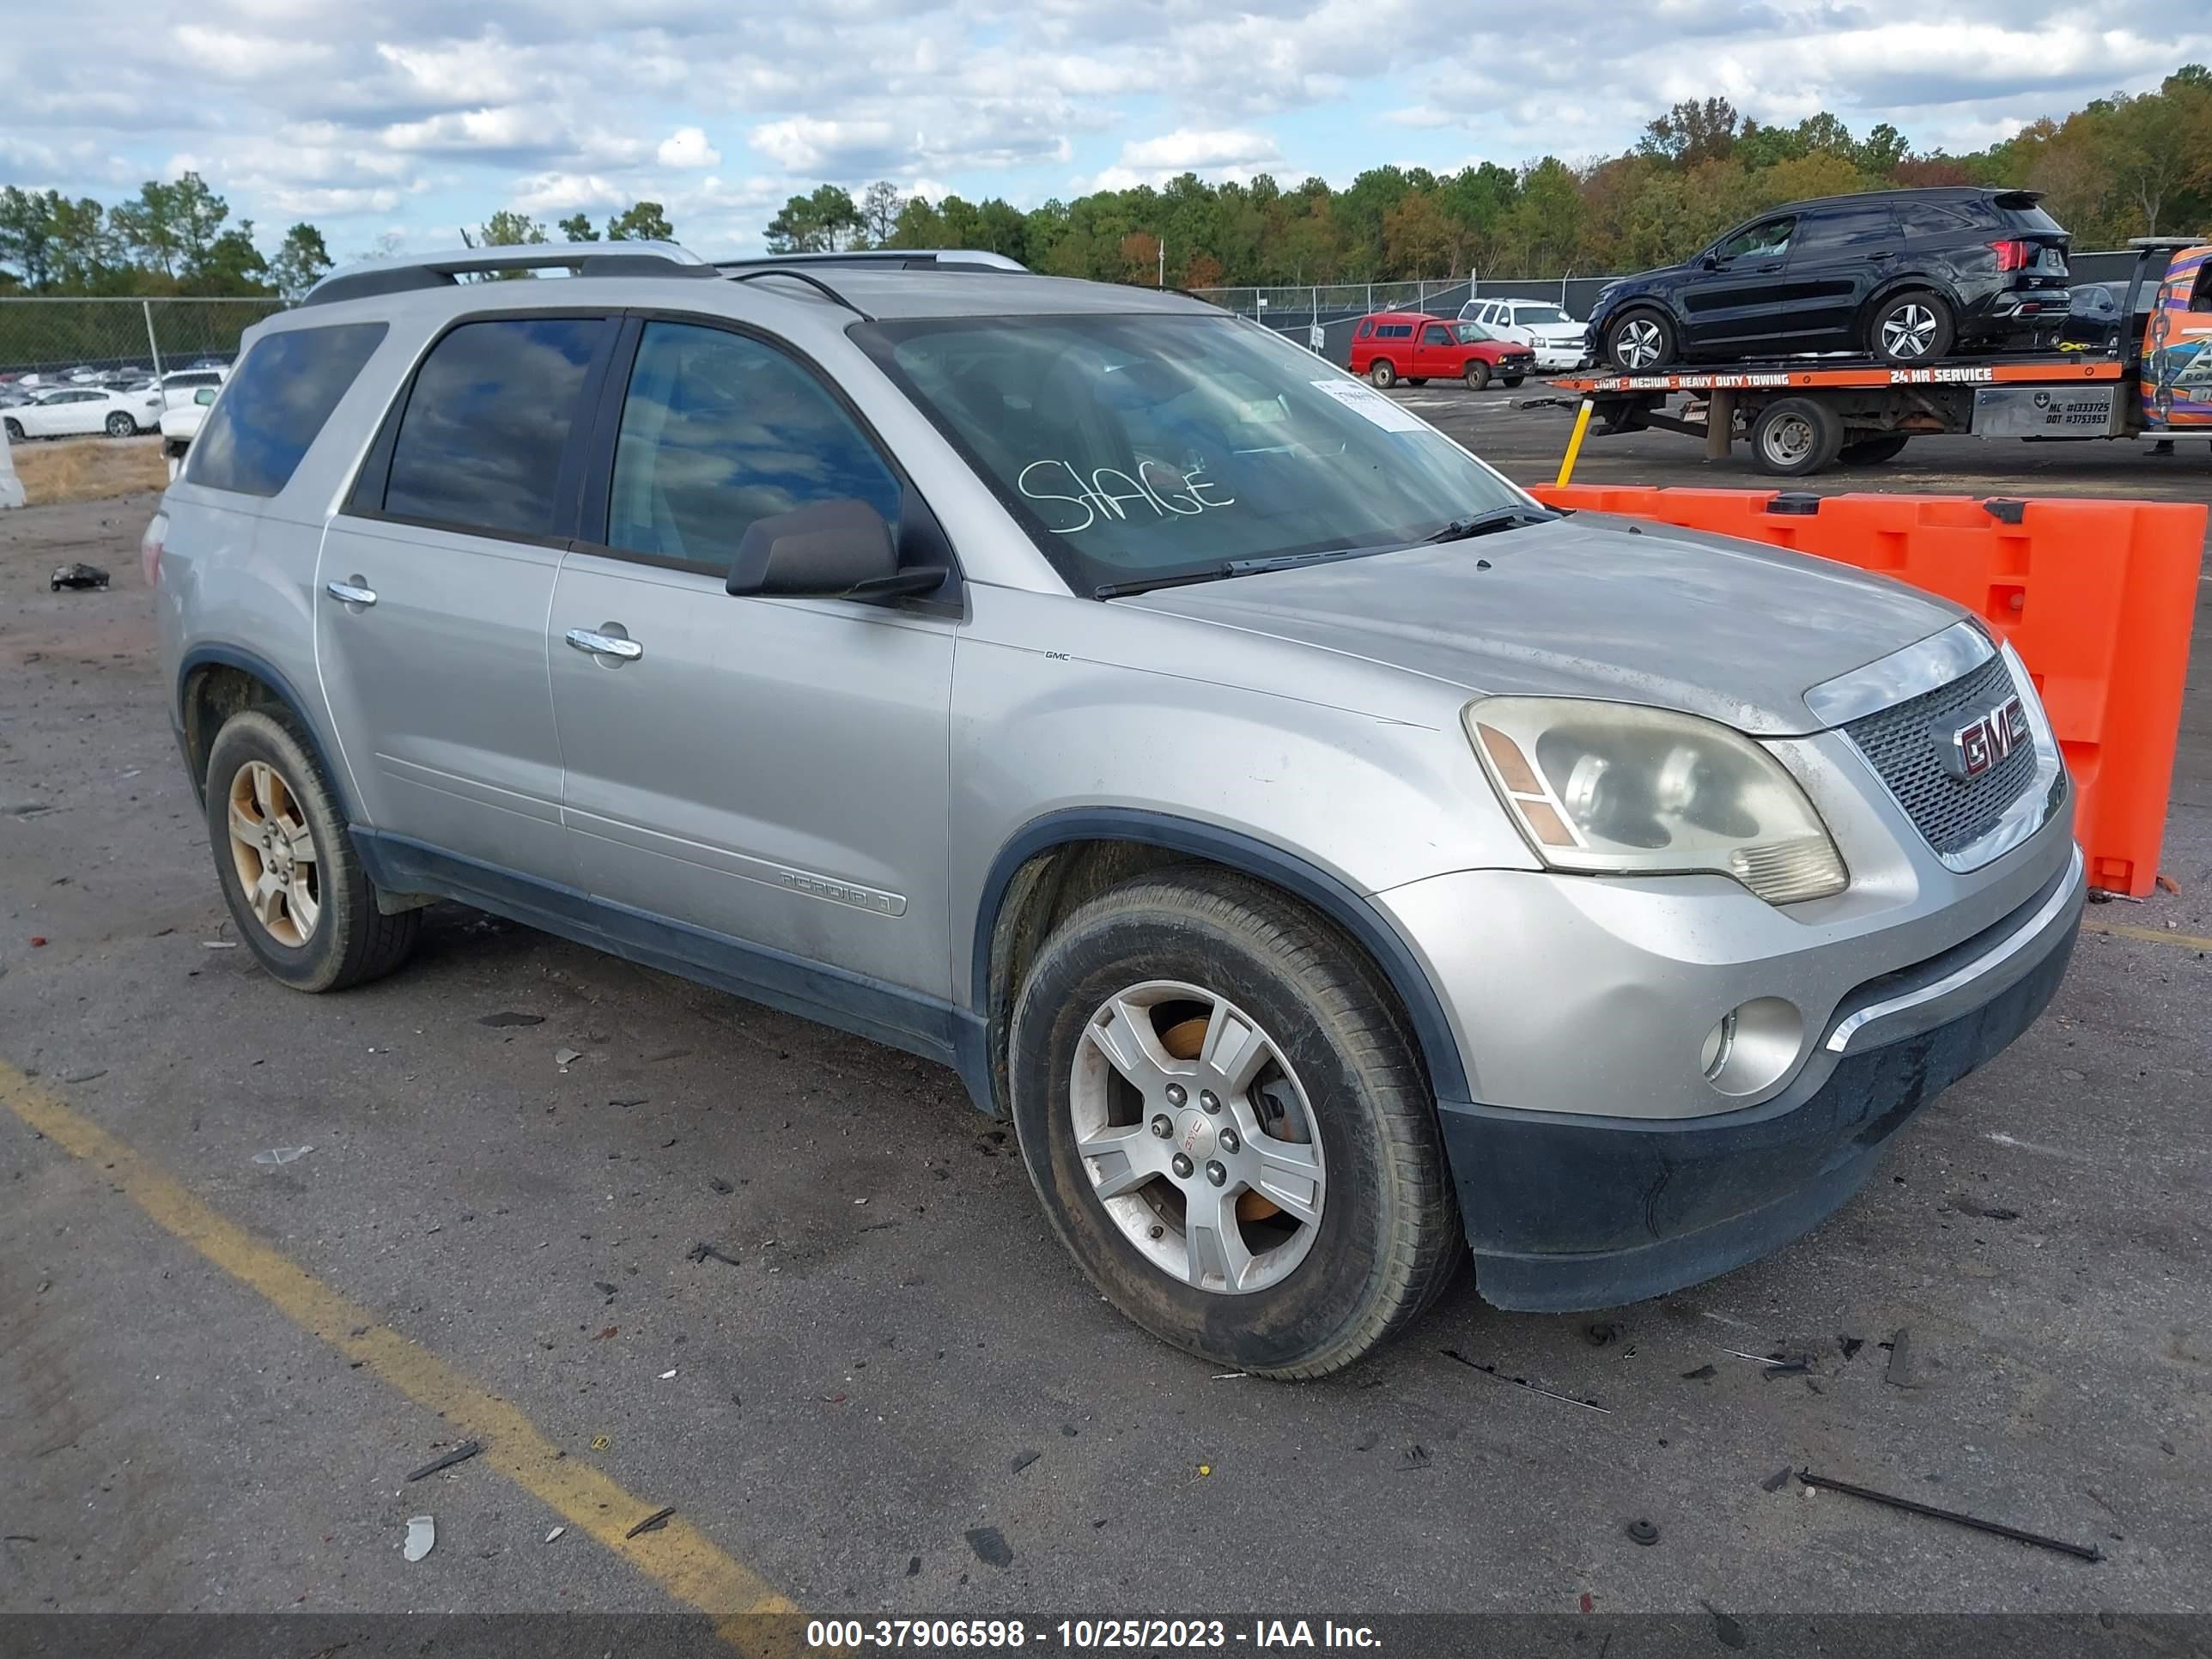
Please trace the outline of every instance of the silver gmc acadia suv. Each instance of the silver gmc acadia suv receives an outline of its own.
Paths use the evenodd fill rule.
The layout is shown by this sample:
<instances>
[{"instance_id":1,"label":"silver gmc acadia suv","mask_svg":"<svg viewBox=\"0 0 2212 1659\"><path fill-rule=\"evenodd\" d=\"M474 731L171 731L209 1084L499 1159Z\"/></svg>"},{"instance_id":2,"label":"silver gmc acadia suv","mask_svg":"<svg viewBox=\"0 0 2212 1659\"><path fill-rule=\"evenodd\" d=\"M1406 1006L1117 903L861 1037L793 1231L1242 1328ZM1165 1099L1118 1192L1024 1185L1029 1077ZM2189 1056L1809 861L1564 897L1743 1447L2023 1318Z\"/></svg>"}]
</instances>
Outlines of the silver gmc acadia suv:
<instances>
[{"instance_id":1,"label":"silver gmc acadia suv","mask_svg":"<svg viewBox=\"0 0 2212 1659\"><path fill-rule=\"evenodd\" d=\"M1036 276L987 255L916 254L708 264L672 246L621 244L472 252L348 269L256 329L146 537L173 719L231 912L270 975L306 992L348 988L398 966L431 900L453 899L949 1064L983 1110L1009 1118L1052 1224L1106 1296L1147 1330L1224 1366L1294 1378L1341 1368L1418 1316L1470 1253L1480 1293L1505 1309L1584 1310L1668 1292L1771 1252L1844 1204L1913 1113L2022 1032L2063 975L2085 896L2067 775L2028 672L1967 613L1892 581L1722 538L1545 508L1396 404L1277 335L1176 295Z\"/></svg>"}]
</instances>

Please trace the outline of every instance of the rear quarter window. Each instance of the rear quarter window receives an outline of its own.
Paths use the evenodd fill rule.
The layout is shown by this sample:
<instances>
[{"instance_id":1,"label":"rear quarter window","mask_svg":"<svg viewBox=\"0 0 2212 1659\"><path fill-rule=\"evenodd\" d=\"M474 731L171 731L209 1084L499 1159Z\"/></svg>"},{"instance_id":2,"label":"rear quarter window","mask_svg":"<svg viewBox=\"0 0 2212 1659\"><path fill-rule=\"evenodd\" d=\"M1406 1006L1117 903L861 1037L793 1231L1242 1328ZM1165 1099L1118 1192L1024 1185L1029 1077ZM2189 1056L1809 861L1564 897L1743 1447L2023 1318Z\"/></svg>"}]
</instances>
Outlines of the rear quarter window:
<instances>
[{"instance_id":1,"label":"rear quarter window","mask_svg":"<svg viewBox=\"0 0 2212 1659\"><path fill-rule=\"evenodd\" d=\"M388 331L382 321L283 331L266 336L252 347L191 447L185 481L206 488L270 498L282 492L339 401Z\"/></svg>"}]
</instances>

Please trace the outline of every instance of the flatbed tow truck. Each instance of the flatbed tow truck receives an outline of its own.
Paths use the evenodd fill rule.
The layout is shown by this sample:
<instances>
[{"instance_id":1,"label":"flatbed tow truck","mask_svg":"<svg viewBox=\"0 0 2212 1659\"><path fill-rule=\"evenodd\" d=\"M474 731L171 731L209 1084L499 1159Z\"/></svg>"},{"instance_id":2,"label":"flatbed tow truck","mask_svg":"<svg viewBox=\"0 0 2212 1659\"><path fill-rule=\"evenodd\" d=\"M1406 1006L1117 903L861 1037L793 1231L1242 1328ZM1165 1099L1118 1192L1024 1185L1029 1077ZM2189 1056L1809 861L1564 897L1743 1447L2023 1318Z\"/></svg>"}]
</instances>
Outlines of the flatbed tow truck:
<instances>
[{"instance_id":1,"label":"flatbed tow truck","mask_svg":"<svg viewBox=\"0 0 2212 1659\"><path fill-rule=\"evenodd\" d=\"M2139 342L2121 332L2106 353L1967 356L1906 367L1869 357L1818 356L1559 377L1547 382L1556 396L1523 401L1522 408L1576 404L1580 410L1559 482L1565 484L1594 418L1598 436L1641 430L1669 430L1704 439L1709 459L1726 459L1737 439L1747 440L1759 470L1782 477L1809 476L1838 462L1864 466L1892 460L1914 435L1972 435L2044 441L2212 435L2212 244L2186 238L2132 239L2137 257L2121 317L2132 318L2144 283L2156 283L2155 299ZM1687 400L1671 410L1669 400L1685 393Z\"/></svg>"}]
</instances>

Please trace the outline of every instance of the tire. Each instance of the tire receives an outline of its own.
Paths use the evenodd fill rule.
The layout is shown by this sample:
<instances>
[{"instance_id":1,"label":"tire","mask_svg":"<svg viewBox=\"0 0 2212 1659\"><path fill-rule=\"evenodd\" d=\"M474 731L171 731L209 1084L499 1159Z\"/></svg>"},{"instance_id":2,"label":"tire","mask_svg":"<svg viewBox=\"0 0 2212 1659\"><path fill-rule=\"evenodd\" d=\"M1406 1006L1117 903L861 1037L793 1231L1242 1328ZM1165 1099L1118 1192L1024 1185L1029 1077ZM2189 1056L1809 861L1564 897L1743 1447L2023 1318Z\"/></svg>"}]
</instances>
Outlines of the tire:
<instances>
[{"instance_id":1,"label":"tire","mask_svg":"<svg viewBox=\"0 0 2212 1659\"><path fill-rule=\"evenodd\" d=\"M1368 374L1370 383L1379 389L1388 389L1395 383L1397 377L1394 365L1387 359L1377 358L1371 364Z\"/></svg>"},{"instance_id":2,"label":"tire","mask_svg":"<svg viewBox=\"0 0 2212 1659\"><path fill-rule=\"evenodd\" d=\"M1847 442L1843 445L1838 453L1839 462L1848 465L1869 465L1882 464L1893 459L1904 450L1909 440L1909 434L1891 433Z\"/></svg>"},{"instance_id":3,"label":"tire","mask_svg":"<svg viewBox=\"0 0 2212 1659\"><path fill-rule=\"evenodd\" d=\"M1526 377L1522 375L1512 375L1503 378L1503 385L1509 389L1516 388L1522 385Z\"/></svg>"},{"instance_id":4,"label":"tire","mask_svg":"<svg viewBox=\"0 0 2212 1659\"><path fill-rule=\"evenodd\" d=\"M1956 343L1955 317L1950 304L1939 295L1926 289L1905 289L1887 297L1869 313L1866 333L1866 349L1886 362L1899 364L1923 363L1950 355Z\"/></svg>"},{"instance_id":5,"label":"tire","mask_svg":"<svg viewBox=\"0 0 2212 1659\"><path fill-rule=\"evenodd\" d=\"M1646 307L1628 309L1608 323L1603 337L1603 356L1609 366L1625 372L1647 372L1674 361L1680 343L1674 324L1664 313Z\"/></svg>"},{"instance_id":6,"label":"tire","mask_svg":"<svg viewBox=\"0 0 2212 1659\"><path fill-rule=\"evenodd\" d=\"M240 937L273 977L297 990L315 993L343 989L388 974L406 958L420 930L421 911L381 914L329 783L294 716L278 707L259 707L235 714L222 726L210 749L205 790L206 818L219 881ZM303 833L313 857L285 860L313 906L300 900L300 886L284 886L265 921L247 895L246 867L250 865L274 876L281 872L249 842L234 836L231 815L234 795L242 789L247 819L272 826L272 839L258 842L281 854L285 841L297 849Z\"/></svg>"},{"instance_id":7,"label":"tire","mask_svg":"<svg viewBox=\"0 0 2212 1659\"><path fill-rule=\"evenodd\" d=\"M1140 876L1090 901L1055 929L1026 977L1013 1012L1009 1058L1014 1121L1025 1163L1051 1224L1104 1296L1141 1328L1217 1365L1283 1379L1317 1377L1352 1364L1416 1317L1448 1282L1466 1255L1431 1094L1389 988L1363 953L1324 921L1261 884L1226 871L1194 866ZM1310 1159L1314 1181L1271 1186L1311 1200L1310 1219L1279 1208L1237 1175L1212 1183L1211 1170L1224 1161L1248 1175L1265 1146L1285 1170ZM1192 1058L1218 1033L1250 1025L1270 1056L1238 1085ZM1140 1092L1092 1035L1133 1030L1111 1018L1118 1006L1152 1024L1142 1073L1157 1086ZM1130 1152L1079 1153L1080 1135L1121 1133ZM1275 1139L1260 1134L1255 1106L1287 1103ZM1101 1195L1101 1178L1129 1181L1141 1161L1152 1168L1125 1192ZM1086 1102L1117 1109L1078 1129ZM1243 1265L1211 1242L1233 1232ZM1202 1084L1211 1075L1221 1092L1218 1110ZM1182 1225L1200 1215L1226 1228ZM1244 1125L1241 1140L1216 1132ZM1179 1171L1158 1160L1186 1158Z\"/></svg>"},{"instance_id":8,"label":"tire","mask_svg":"<svg viewBox=\"0 0 2212 1659\"><path fill-rule=\"evenodd\" d=\"M0 422L0 427L3 427L7 439L12 443L21 443L25 441L25 432L17 421L12 418L7 418Z\"/></svg>"},{"instance_id":9,"label":"tire","mask_svg":"<svg viewBox=\"0 0 2212 1659\"><path fill-rule=\"evenodd\" d=\"M1427 377L1407 377L1405 382L1407 386L1418 387L1427 385Z\"/></svg>"},{"instance_id":10,"label":"tire","mask_svg":"<svg viewBox=\"0 0 2212 1659\"><path fill-rule=\"evenodd\" d=\"M136 422L127 412L118 411L108 416L104 425L108 436L118 439L135 435L137 429Z\"/></svg>"},{"instance_id":11,"label":"tire","mask_svg":"<svg viewBox=\"0 0 2212 1659\"><path fill-rule=\"evenodd\" d=\"M1466 364L1463 373L1464 383L1469 391L1480 392L1486 388L1491 378L1490 366L1480 358L1471 360ZM1513 385L1518 382L1507 382Z\"/></svg>"},{"instance_id":12,"label":"tire","mask_svg":"<svg viewBox=\"0 0 2212 1659\"><path fill-rule=\"evenodd\" d=\"M1844 429L1840 419L1824 404L1805 398L1785 398L1765 407L1753 422L1750 435L1754 462L1759 471L1772 476L1801 477L1820 471L1834 461L1842 446Z\"/></svg>"}]
</instances>

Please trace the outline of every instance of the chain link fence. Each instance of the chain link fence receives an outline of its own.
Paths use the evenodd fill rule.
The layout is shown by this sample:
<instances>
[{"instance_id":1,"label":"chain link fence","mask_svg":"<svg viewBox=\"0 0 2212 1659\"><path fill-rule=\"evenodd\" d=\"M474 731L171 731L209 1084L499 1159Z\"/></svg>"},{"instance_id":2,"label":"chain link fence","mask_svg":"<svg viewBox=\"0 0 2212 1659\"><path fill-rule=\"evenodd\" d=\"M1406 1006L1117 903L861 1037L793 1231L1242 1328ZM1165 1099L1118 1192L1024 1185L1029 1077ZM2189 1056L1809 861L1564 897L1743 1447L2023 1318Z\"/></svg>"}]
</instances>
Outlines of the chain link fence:
<instances>
[{"instance_id":1,"label":"chain link fence","mask_svg":"<svg viewBox=\"0 0 2212 1659\"><path fill-rule=\"evenodd\" d=\"M245 329L283 308L285 301L276 298L198 299L59 299L0 297L0 374L16 385L34 375L33 385L70 376L163 374L210 362L228 365L235 359Z\"/></svg>"}]
</instances>

